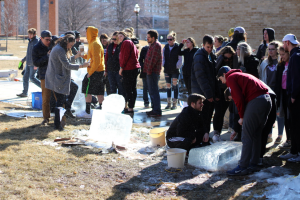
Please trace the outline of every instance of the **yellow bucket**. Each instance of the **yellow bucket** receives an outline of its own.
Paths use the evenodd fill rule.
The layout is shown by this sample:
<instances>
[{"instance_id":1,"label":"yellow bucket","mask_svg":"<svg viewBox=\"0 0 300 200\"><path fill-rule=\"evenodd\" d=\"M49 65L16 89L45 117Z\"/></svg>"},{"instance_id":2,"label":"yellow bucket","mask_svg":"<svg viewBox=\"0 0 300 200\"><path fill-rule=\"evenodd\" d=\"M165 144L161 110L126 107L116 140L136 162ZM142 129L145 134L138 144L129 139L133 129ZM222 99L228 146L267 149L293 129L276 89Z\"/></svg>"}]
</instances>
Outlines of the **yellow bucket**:
<instances>
[{"instance_id":1,"label":"yellow bucket","mask_svg":"<svg viewBox=\"0 0 300 200\"><path fill-rule=\"evenodd\" d=\"M151 139L152 145L153 146L158 147L162 147L166 145L165 138L165 134L166 130L163 128L153 128L155 129L151 129L149 134Z\"/></svg>"}]
</instances>

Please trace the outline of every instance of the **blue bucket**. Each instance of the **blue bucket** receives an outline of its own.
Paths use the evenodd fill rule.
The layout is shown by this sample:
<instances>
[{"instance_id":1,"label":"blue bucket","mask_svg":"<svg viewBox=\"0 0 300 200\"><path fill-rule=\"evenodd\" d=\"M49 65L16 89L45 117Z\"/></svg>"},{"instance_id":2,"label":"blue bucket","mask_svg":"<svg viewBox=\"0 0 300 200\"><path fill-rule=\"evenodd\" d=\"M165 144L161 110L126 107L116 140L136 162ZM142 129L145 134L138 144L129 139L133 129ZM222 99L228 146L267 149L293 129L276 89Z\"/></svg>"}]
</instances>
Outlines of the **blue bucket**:
<instances>
[{"instance_id":1,"label":"blue bucket","mask_svg":"<svg viewBox=\"0 0 300 200\"><path fill-rule=\"evenodd\" d=\"M37 109L42 110L42 92L32 92L32 108L33 108Z\"/></svg>"}]
</instances>

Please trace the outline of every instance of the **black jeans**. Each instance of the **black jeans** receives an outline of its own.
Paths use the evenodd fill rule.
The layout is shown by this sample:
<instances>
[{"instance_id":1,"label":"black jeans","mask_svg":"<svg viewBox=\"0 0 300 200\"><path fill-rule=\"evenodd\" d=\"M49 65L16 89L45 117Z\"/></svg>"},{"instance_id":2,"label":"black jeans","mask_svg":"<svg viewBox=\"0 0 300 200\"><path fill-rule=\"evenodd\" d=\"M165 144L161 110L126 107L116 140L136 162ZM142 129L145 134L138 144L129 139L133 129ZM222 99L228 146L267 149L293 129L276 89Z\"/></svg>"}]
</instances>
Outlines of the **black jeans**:
<instances>
[{"instance_id":1,"label":"black jeans","mask_svg":"<svg viewBox=\"0 0 300 200\"><path fill-rule=\"evenodd\" d=\"M273 127L274 122L275 124L276 116L276 110L275 97L271 96L272 101L272 105L271 110L268 116L268 118L264 127L262 131L261 140L261 149L260 158L264 158L263 157L266 151L266 147L268 138L268 136Z\"/></svg>"},{"instance_id":2,"label":"black jeans","mask_svg":"<svg viewBox=\"0 0 300 200\"><path fill-rule=\"evenodd\" d=\"M282 104L284 113L285 125L286 134L287 140L291 140L290 125L290 119L288 113L288 98L287 91L284 89L282 89Z\"/></svg>"},{"instance_id":3,"label":"black jeans","mask_svg":"<svg viewBox=\"0 0 300 200\"><path fill-rule=\"evenodd\" d=\"M225 100L225 96L224 95L225 89L221 89L220 101L215 101L214 105L215 111L214 117L213 120L213 124L214 130L219 131L217 132L221 133L223 125L224 120L224 116L229 105L229 102Z\"/></svg>"},{"instance_id":4,"label":"black jeans","mask_svg":"<svg viewBox=\"0 0 300 200\"><path fill-rule=\"evenodd\" d=\"M188 91L188 95L192 94L191 93L191 75L189 75L183 74L183 79L185 84Z\"/></svg>"},{"instance_id":5,"label":"black jeans","mask_svg":"<svg viewBox=\"0 0 300 200\"><path fill-rule=\"evenodd\" d=\"M137 91L136 87L137 83L137 78L139 71L139 69L136 69L132 70L123 70L123 86L124 94L126 102L128 102L128 107L130 108L134 108L137 96Z\"/></svg>"},{"instance_id":6,"label":"black jeans","mask_svg":"<svg viewBox=\"0 0 300 200\"><path fill-rule=\"evenodd\" d=\"M213 114L214 108L214 104L216 103L212 102L209 102L206 98L203 103L204 103L203 110L202 108L202 113L204 124L205 129L208 133L210 132L211 120Z\"/></svg>"},{"instance_id":7,"label":"black jeans","mask_svg":"<svg viewBox=\"0 0 300 200\"><path fill-rule=\"evenodd\" d=\"M289 96L288 101L288 105L290 116L289 114L290 119L290 123L291 127L290 126L291 140L291 146L290 153L292 154L296 154L300 153L300 136L298 123L300 122L300 95L299 95L295 98L295 102L293 104L291 101L291 96Z\"/></svg>"}]
</instances>

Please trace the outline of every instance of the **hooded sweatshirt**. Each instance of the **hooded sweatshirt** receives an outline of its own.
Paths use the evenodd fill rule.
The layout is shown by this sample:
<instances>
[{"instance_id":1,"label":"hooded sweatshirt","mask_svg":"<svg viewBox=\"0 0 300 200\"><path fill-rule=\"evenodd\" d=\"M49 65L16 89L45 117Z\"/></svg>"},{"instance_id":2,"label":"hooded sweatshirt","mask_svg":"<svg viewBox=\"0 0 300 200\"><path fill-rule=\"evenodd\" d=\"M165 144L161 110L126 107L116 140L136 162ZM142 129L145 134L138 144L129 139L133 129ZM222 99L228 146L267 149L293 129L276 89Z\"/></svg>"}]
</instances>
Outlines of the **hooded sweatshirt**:
<instances>
[{"instance_id":1,"label":"hooded sweatshirt","mask_svg":"<svg viewBox=\"0 0 300 200\"><path fill-rule=\"evenodd\" d=\"M250 101L256 98L261 95L266 94L268 94L268 88L258 79L252 75L246 73L242 73L242 71L238 69L233 69L226 73L225 76L226 80L226 84L229 88L232 96L232 98L235 103L237 107L240 118L243 118L246 106Z\"/></svg>"},{"instance_id":2,"label":"hooded sweatshirt","mask_svg":"<svg viewBox=\"0 0 300 200\"><path fill-rule=\"evenodd\" d=\"M261 44L260 45L258 48L256 56L260 61L262 57L265 56L266 51L267 47L267 41L264 40L264 36L263 36L263 43ZM273 42L271 41L275 40L275 30L271 28L265 28L262 30L263 34L264 35L264 31L267 30L268 35L269 39L269 42Z\"/></svg>"},{"instance_id":3,"label":"hooded sweatshirt","mask_svg":"<svg viewBox=\"0 0 300 200\"><path fill-rule=\"evenodd\" d=\"M92 75L96 70L96 72L100 72L105 70L104 63L104 50L102 45L98 37L98 29L92 26L89 26L87 29L87 38L89 46L88 47L88 54L86 54L84 55L84 59L88 60L91 59L90 62L90 67L87 68L87 71L89 75Z\"/></svg>"}]
</instances>

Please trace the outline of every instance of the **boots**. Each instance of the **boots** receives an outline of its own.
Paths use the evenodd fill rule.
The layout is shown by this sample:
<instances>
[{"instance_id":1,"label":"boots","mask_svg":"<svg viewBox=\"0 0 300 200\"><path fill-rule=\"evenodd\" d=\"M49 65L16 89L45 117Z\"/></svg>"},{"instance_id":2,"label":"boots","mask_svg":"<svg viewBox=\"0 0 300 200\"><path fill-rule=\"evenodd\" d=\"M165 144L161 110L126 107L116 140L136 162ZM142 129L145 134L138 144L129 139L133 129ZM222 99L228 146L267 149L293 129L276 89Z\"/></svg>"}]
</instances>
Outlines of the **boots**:
<instances>
[{"instance_id":1,"label":"boots","mask_svg":"<svg viewBox=\"0 0 300 200\"><path fill-rule=\"evenodd\" d=\"M171 104L172 102L171 98L167 98L167 103L168 101L167 107L166 105L165 109L170 109L171 108Z\"/></svg>"},{"instance_id":2,"label":"boots","mask_svg":"<svg viewBox=\"0 0 300 200\"><path fill-rule=\"evenodd\" d=\"M173 107L172 105L171 110L173 110L177 109L177 99L174 98L173 101Z\"/></svg>"}]
</instances>

